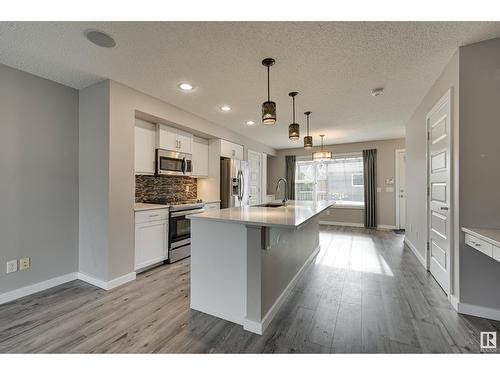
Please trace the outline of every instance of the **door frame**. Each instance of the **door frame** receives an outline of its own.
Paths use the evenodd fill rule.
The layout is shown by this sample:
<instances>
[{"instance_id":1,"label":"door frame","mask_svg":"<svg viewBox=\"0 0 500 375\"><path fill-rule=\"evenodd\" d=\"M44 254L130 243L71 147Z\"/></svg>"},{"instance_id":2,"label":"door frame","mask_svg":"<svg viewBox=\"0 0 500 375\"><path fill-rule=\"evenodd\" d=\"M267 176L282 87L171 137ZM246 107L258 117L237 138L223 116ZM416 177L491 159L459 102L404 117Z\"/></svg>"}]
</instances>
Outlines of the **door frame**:
<instances>
[{"instance_id":1,"label":"door frame","mask_svg":"<svg viewBox=\"0 0 500 375\"><path fill-rule=\"evenodd\" d=\"M395 190L396 210L396 229L401 229L400 226L400 207L399 201L400 179L399 166L400 168L399 161L399 154L404 152L406 155L406 149L404 148L402 149L396 149L395 152L395 186L396 192ZM406 172L406 167L405 170Z\"/></svg>"},{"instance_id":2,"label":"door frame","mask_svg":"<svg viewBox=\"0 0 500 375\"><path fill-rule=\"evenodd\" d=\"M450 244L449 285L447 293L449 299L454 291L454 285L453 281L454 273L454 189L454 150L453 146L454 142L454 129L453 106L453 98L451 86L431 109L426 116L425 130L426 144L426 222L425 241L426 245L425 258L426 268L430 273L430 227L431 223L430 214L430 170L429 155L430 137L429 120L432 115L437 111L447 102L449 103L448 111L447 115L450 120L449 132L450 136L449 158L450 166L450 175L449 179L450 193L450 205L449 209L450 231Z\"/></svg>"},{"instance_id":3,"label":"door frame","mask_svg":"<svg viewBox=\"0 0 500 375\"><path fill-rule=\"evenodd\" d=\"M262 177L263 173L262 168L262 154L256 151L249 149L248 148L247 153L248 169L250 174L250 154L253 154L258 156L259 164L259 180L257 186L258 190L257 197L258 195L258 200L257 204L263 203L262 198Z\"/></svg>"}]
</instances>

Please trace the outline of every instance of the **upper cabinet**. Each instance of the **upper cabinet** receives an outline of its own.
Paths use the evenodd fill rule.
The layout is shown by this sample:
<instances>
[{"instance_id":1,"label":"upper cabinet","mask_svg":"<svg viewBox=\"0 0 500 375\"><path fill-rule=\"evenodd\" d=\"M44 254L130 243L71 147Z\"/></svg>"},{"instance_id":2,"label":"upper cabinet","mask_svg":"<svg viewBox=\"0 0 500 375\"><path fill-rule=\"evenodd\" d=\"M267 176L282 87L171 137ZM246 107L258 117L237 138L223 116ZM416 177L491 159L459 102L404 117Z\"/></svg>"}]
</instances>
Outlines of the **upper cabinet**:
<instances>
[{"instance_id":1,"label":"upper cabinet","mask_svg":"<svg viewBox=\"0 0 500 375\"><path fill-rule=\"evenodd\" d=\"M190 133L162 124L158 124L157 131L157 142L158 148L185 153L191 154L193 149L193 137Z\"/></svg>"},{"instance_id":2,"label":"upper cabinet","mask_svg":"<svg viewBox=\"0 0 500 375\"><path fill-rule=\"evenodd\" d=\"M220 140L221 149L220 156L223 157L235 159L242 160L244 159L243 154L243 146L224 140Z\"/></svg>"},{"instance_id":3,"label":"upper cabinet","mask_svg":"<svg viewBox=\"0 0 500 375\"><path fill-rule=\"evenodd\" d=\"M192 176L197 177L208 177L209 173L209 150L208 141L200 138L195 137L193 138L192 161Z\"/></svg>"},{"instance_id":4,"label":"upper cabinet","mask_svg":"<svg viewBox=\"0 0 500 375\"><path fill-rule=\"evenodd\" d=\"M156 136L156 125L150 123L136 118L135 123L135 135L134 139L135 155L135 174L155 174L155 158Z\"/></svg>"}]
</instances>

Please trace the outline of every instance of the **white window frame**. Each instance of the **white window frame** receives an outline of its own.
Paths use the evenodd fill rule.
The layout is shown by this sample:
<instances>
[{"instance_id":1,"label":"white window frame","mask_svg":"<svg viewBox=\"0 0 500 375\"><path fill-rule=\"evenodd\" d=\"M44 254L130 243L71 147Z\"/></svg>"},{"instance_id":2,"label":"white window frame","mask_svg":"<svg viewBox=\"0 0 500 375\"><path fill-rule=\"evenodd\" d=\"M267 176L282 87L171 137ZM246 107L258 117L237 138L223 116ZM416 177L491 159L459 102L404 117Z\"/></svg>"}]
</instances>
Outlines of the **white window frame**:
<instances>
[{"instance_id":1,"label":"white window frame","mask_svg":"<svg viewBox=\"0 0 500 375\"><path fill-rule=\"evenodd\" d=\"M348 209L354 209L365 210L365 202L336 201L335 205L331 208ZM350 157L355 158L363 157L361 152L355 152L353 153L333 154L331 159L338 159ZM319 163L318 161L314 161L308 156L297 156L297 162L302 162L306 161L315 163ZM314 199L316 196L315 192L316 188L316 167L314 170L314 181L311 182L314 183L314 187L312 195ZM365 185L352 185L360 187Z\"/></svg>"}]
</instances>

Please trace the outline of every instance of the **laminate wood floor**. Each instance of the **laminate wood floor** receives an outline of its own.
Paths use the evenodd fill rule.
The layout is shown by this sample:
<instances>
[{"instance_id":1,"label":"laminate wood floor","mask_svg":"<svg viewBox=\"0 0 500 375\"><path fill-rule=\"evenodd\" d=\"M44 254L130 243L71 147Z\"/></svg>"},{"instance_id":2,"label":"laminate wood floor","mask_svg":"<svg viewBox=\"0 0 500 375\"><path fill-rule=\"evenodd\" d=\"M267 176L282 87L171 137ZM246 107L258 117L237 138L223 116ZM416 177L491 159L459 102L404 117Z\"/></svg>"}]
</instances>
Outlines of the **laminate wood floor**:
<instances>
[{"instance_id":1,"label":"laminate wood floor","mask_svg":"<svg viewBox=\"0 0 500 375\"><path fill-rule=\"evenodd\" d=\"M500 331L500 322L457 314L450 306L444 293L411 252L403 247L403 236L390 231L373 231L355 228L321 227L321 252L303 275L264 335L260 336L244 331L241 326L189 309L189 259L156 268L139 275L137 280L110 291L104 291L80 281L74 281L0 306L0 352L27 353L47 352L52 353L343 353L478 353L480 331Z\"/></svg>"}]
</instances>

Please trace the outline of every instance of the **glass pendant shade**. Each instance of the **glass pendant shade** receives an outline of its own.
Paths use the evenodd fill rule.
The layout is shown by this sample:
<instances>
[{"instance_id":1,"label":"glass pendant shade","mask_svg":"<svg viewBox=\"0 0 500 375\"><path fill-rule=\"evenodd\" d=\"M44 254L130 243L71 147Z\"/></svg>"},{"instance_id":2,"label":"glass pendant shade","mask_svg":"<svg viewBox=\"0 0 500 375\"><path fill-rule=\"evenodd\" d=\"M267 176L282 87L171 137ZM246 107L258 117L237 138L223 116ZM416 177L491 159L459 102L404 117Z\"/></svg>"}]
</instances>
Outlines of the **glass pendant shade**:
<instances>
[{"instance_id":1,"label":"glass pendant shade","mask_svg":"<svg viewBox=\"0 0 500 375\"><path fill-rule=\"evenodd\" d=\"M332 159L332 152L330 151L319 151L317 152L313 152L312 157L313 160L320 161L330 159Z\"/></svg>"},{"instance_id":2,"label":"glass pendant shade","mask_svg":"<svg viewBox=\"0 0 500 375\"><path fill-rule=\"evenodd\" d=\"M272 101L267 101L262 104L262 120L263 124L268 125L274 125L276 122L276 103Z\"/></svg>"},{"instance_id":3,"label":"glass pendant shade","mask_svg":"<svg viewBox=\"0 0 500 375\"><path fill-rule=\"evenodd\" d=\"M298 140L300 137L300 128L299 124L295 123L293 123L289 125L289 139L292 140Z\"/></svg>"},{"instance_id":4,"label":"glass pendant shade","mask_svg":"<svg viewBox=\"0 0 500 375\"><path fill-rule=\"evenodd\" d=\"M313 152L312 155L312 159L318 161L332 159L332 152L330 151L324 151L323 148L323 139L324 135L320 135L321 139L321 146L320 151Z\"/></svg>"},{"instance_id":5,"label":"glass pendant shade","mask_svg":"<svg viewBox=\"0 0 500 375\"><path fill-rule=\"evenodd\" d=\"M313 144L312 140L312 136L305 136L304 139L304 148L307 149L312 148Z\"/></svg>"}]
</instances>

